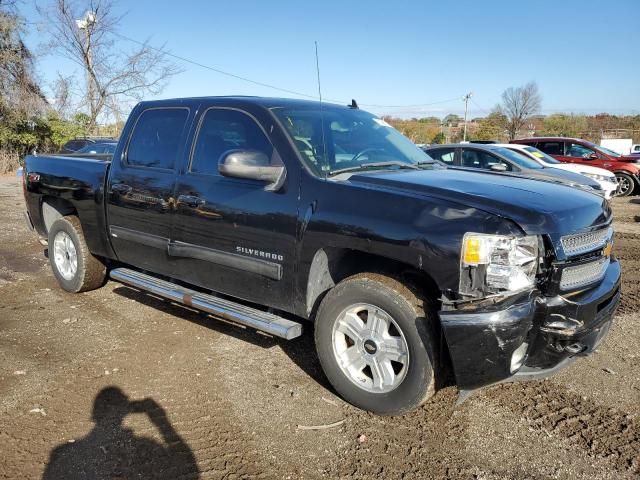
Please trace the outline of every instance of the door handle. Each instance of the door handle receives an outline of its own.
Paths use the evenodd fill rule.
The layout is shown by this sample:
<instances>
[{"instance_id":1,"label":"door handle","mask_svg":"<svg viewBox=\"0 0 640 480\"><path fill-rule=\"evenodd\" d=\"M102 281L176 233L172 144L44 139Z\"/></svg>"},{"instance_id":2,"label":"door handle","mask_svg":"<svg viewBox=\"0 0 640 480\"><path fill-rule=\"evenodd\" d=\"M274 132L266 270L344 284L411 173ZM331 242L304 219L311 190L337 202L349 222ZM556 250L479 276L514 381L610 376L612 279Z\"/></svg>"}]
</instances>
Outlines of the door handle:
<instances>
[{"instance_id":1,"label":"door handle","mask_svg":"<svg viewBox=\"0 0 640 480\"><path fill-rule=\"evenodd\" d=\"M132 188L131 186L121 183L117 184L113 184L111 188L112 192L115 192L121 194L126 194L130 192L131 192Z\"/></svg>"},{"instance_id":2,"label":"door handle","mask_svg":"<svg viewBox=\"0 0 640 480\"><path fill-rule=\"evenodd\" d=\"M200 198L200 197L192 195L178 195L178 203L183 203L190 207L195 208L199 207L205 204L206 200Z\"/></svg>"}]
</instances>

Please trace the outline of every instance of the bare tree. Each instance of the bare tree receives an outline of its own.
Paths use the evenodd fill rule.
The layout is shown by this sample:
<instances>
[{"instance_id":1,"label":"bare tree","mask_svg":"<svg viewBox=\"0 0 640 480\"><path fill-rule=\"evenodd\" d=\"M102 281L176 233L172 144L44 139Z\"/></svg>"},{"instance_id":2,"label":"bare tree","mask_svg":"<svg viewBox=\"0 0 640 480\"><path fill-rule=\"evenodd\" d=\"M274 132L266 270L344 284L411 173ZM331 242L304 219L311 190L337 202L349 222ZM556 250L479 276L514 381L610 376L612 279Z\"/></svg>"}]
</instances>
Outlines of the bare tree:
<instances>
[{"instance_id":1,"label":"bare tree","mask_svg":"<svg viewBox=\"0 0 640 480\"><path fill-rule=\"evenodd\" d=\"M124 51L120 48L122 43L115 40L119 37L117 31L122 16L115 13L113 0L53 0L53 4L48 7L38 8L50 36L49 47L51 51L61 54L81 67L85 75L86 84L82 90L89 117L89 129L95 129L99 118L107 112L114 113L122 110L122 105L141 98L145 95L155 95L162 91L171 77L181 72L177 66L170 62L161 48L153 48L146 41L133 50Z\"/></svg>"},{"instance_id":2,"label":"bare tree","mask_svg":"<svg viewBox=\"0 0 640 480\"><path fill-rule=\"evenodd\" d=\"M540 111L541 103L541 99L536 82L530 82L521 87L511 87L503 92L501 104L497 107L497 111L504 116L505 122L504 126L510 140L514 139L523 128L531 117Z\"/></svg>"},{"instance_id":3,"label":"bare tree","mask_svg":"<svg viewBox=\"0 0 640 480\"><path fill-rule=\"evenodd\" d=\"M58 76L50 87L53 94L53 108L61 118L67 118L69 113L73 108L73 80L72 76L64 76L58 73Z\"/></svg>"},{"instance_id":4,"label":"bare tree","mask_svg":"<svg viewBox=\"0 0 640 480\"><path fill-rule=\"evenodd\" d=\"M38 114L45 107L46 102L35 77L33 66L33 56L22 40L21 19L14 11L13 2L9 2L0 0L0 108L3 116L9 114L20 117L26 120Z\"/></svg>"}]
</instances>

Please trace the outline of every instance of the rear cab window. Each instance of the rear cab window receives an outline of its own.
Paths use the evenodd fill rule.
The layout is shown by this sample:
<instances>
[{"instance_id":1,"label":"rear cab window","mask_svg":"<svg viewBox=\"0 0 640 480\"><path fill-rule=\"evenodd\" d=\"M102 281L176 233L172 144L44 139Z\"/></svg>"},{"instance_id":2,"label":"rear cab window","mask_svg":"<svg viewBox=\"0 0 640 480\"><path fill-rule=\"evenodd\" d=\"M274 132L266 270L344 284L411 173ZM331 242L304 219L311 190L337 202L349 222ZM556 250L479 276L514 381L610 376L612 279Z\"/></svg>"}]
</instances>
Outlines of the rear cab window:
<instances>
[{"instance_id":1,"label":"rear cab window","mask_svg":"<svg viewBox=\"0 0 640 480\"><path fill-rule=\"evenodd\" d=\"M179 152L182 145L182 135L187 123L189 112L187 108L161 108L151 108L143 111L138 118L131 134L127 148L126 165L136 167L170 170L174 169Z\"/></svg>"}]
</instances>

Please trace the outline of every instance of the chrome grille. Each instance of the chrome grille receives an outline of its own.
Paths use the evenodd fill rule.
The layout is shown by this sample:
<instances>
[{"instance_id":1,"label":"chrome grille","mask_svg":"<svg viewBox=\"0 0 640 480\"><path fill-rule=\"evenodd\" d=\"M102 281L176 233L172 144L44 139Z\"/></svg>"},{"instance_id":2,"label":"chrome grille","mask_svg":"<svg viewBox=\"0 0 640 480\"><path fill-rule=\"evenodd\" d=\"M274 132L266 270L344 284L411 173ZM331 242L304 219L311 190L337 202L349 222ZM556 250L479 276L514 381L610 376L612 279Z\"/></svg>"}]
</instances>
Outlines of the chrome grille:
<instances>
[{"instance_id":1,"label":"chrome grille","mask_svg":"<svg viewBox=\"0 0 640 480\"><path fill-rule=\"evenodd\" d=\"M601 280L604 276L609 265L610 261L609 257L602 257L596 261L591 262L580 265L565 268L562 272L560 283L560 290L569 290L579 288Z\"/></svg>"},{"instance_id":2,"label":"chrome grille","mask_svg":"<svg viewBox=\"0 0 640 480\"><path fill-rule=\"evenodd\" d=\"M613 229L610 227L605 229L569 235L561 237L561 242L564 252L568 256L574 256L589 252L604 247L613 234Z\"/></svg>"}]
</instances>

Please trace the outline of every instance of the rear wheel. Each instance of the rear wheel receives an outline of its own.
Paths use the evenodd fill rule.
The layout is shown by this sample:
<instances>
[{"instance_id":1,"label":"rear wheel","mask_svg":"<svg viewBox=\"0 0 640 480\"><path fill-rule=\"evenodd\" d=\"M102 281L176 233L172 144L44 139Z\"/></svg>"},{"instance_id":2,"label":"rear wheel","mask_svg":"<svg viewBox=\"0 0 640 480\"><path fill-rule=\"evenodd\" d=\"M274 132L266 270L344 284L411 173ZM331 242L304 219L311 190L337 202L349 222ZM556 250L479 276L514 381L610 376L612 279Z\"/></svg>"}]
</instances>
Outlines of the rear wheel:
<instances>
[{"instance_id":1,"label":"rear wheel","mask_svg":"<svg viewBox=\"0 0 640 480\"><path fill-rule=\"evenodd\" d=\"M633 192L635 184L632 176L628 174L620 172L616 172L615 175L618 182L618 188L616 192L616 196L624 197L629 195Z\"/></svg>"},{"instance_id":2,"label":"rear wheel","mask_svg":"<svg viewBox=\"0 0 640 480\"><path fill-rule=\"evenodd\" d=\"M315 328L316 347L321 364L330 382L343 398L357 407L380 414L399 414L412 410L426 401L435 392L434 363L434 346L431 320L423 310L423 303L410 289L396 279L376 274L359 274L341 282L325 296L319 308Z\"/></svg>"},{"instance_id":3,"label":"rear wheel","mask_svg":"<svg viewBox=\"0 0 640 480\"><path fill-rule=\"evenodd\" d=\"M48 233L49 258L52 270L59 284L64 290L75 293L95 289L103 285L106 275L106 268L103 262L91 254L85 242L80 221L76 216L67 216L58 219L51 226Z\"/></svg>"}]
</instances>

